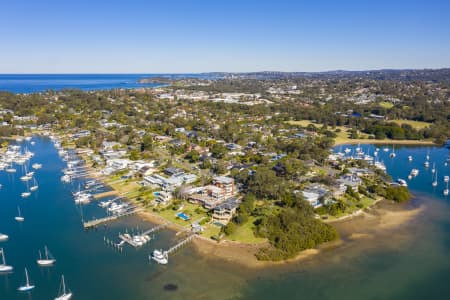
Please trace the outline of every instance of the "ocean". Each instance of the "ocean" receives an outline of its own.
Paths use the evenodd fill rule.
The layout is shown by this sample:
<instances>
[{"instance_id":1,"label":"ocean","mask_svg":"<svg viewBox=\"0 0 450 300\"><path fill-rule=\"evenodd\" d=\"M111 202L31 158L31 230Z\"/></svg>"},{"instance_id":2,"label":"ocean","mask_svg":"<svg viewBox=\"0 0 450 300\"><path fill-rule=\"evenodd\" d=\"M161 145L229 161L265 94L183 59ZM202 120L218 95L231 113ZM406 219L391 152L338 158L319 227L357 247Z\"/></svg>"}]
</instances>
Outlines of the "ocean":
<instances>
[{"instance_id":1,"label":"ocean","mask_svg":"<svg viewBox=\"0 0 450 300\"><path fill-rule=\"evenodd\" d=\"M397 157L391 160L387 152L380 151L380 156L393 178L406 178L412 168L419 168L420 174L408 183L415 198L407 206L424 207L423 212L407 224L394 229L370 228L373 238L354 239L346 238L344 242L308 259L264 269L252 269L237 265L232 262L200 255L191 244L170 256L169 264L164 266L149 261L148 256L153 249L164 249L173 244L179 239L172 231L164 230L156 234L154 240L139 249L125 247L122 253L104 243L104 237L117 241L118 232L147 229L155 226L136 217L127 217L87 231L82 228L80 207L75 205L71 192L78 190L78 182L63 184L60 180L64 166L50 140L44 137L34 137L35 144L24 141L21 145L36 153L29 165L38 162L43 164L42 169L36 170L35 176L40 188L25 200L19 196L27 187L19 178L23 171L17 165L17 174L0 171L0 232L9 235L9 240L0 244L5 250L7 263L15 267L12 274L0 274L0 299L14 300L19 299L54 299L58 293L61 274L65 275L67 285L74 294L73 299L89 300L94 299L277 299L427 299L450 299L450 259L450 210L449 199L442 195L443 184L442 175L450 175L450 167L444 165L449 150L436 147L414 147L400 146L396 149ZM36 265L38 250L47 245L57 261L53 267L43 268ZM24 283L24 267L28 268L30 280L37 286L30 294L17 293L17 287ZM436 162L439 184L436 188L431 187L432 178L431 170L422 166L428 152L431 162ZM101 216L102 210L94 202L83 207L83 215L85 219ZM14 220L19 205L25 220L22 224ZM361 230L350 221L345 230ZM366 152L373 153L375 146L362 146ZM413 155L413 162L408 162L407 155Z\"/></svg>"},{"instance_id":2,"label":"ocean","mask_svg":"<svg viewBox=\"0 0 450 300\"><path fill-rule=\"evenodd\" d=\"M138 79L155 77L182 78L188 77L191 78L208 78L207 74L0 74L0 91L6 91L14 93L27 93L44 92L48 90L77 89L86 91L99 90L105 90L121 88L126 89L148 87L156 87L162 85L157 83L145 84L138 83Z\"/></svg>"}]
</instances>

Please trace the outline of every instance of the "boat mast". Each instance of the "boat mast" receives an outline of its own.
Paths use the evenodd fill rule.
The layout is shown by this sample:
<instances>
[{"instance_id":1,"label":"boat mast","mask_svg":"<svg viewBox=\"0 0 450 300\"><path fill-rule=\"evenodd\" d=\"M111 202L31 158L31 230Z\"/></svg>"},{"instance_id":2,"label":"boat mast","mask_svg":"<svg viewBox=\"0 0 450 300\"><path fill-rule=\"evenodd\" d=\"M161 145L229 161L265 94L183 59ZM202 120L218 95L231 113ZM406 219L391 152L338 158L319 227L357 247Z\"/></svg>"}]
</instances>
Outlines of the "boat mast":
<instances>
[{"instance_id":1,"label":"boat mast","mask_svg":"<svg viewBox=\"0 0 450 300\"><path fill-rule=\"evenodd\" d=\"M29 280L28 275L27 268L25 268L26 283L26 287L27 286L31 285L29 284Z\"/></svg>"},{"instance_id":2,"label":"boat mast","mask_svg":"<svg viewBox=\"0 0 450 300\"><path fill-rule=\"evenodd\" d=\"M63 295L66 295L66 289L65 284L64 275L62 275L62 281L63 291Z\"/></svg>"},{"instance_id":3,"label":"boat mast","mask_svg":"<svg viewBox=\"0 0 450 300\"><path fill-rule=\"evenodd\" d=\"M5 260L4 251L2 247L1 251L2 257L2 264L5 265L6 264Z\"/></svg>"}]
</instances>

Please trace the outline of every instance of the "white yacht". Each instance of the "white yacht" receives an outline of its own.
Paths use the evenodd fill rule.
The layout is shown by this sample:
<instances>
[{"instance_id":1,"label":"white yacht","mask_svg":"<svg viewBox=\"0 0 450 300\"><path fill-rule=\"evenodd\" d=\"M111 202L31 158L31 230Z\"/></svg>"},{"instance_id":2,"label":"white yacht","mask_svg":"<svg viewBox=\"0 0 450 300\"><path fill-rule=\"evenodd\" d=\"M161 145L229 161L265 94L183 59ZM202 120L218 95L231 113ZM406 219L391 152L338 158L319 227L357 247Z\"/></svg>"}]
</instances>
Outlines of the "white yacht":
<instances>
[{"instance_id":1,"label":"white yacht","mask_svg":"<svg viewBox=\"0 0 450 300\"><path fill-rule=\"evenodd\" d=\"M22 192L21 195L22 198L26 198L30 196L31 194L31 192L27 191L26 192Z\"/></svg>"},{"instance_id":2,"label":"white yacht","mask_svg":"<svg viewBox=\"0 0 450 300\"><path fill-rule=\"evenodd\" d=\"M408 161L411 161L409 162L413 161L413 158L410 154L408 157Z\"/></svg>"},{"instance_id":3,"label":"white yacht","mask_svg":"<svg viewBox=\"0 0 450 300\"><path fill-rule=\"evenodd\" d=\"M20 207L18 207L18 216L15 217L15 220L19 222L23 222L24 220L24 218L21 214Z\"/></svg>"},{"instance_id":4,"label":"white yacht","mask_svg":"<svg viewBox=\"0 0 450 300\"><path fill-rule=\"evenodd\" d=\"M59 295L59 296L56 297L55 300L67 300L71 299L72 295L72 294L69 290L69 292L66 291L66 287L64 277L64 275L62 275L61 284Z\"/></svg>"},{"instance_id":5,"label":"white yacht","mask_svg":"<svg viewBox=\"0 0 450 300\"><path fill-rule=\"evenodd\" d=\"M450 195L449 194L449 183L447 180L446 185L446 187L443 191L443 195L446 196Z\"/></svg>"},{"instance_id":6,"label":"white yacht","mask_svg":"<svg viewBox=\"0 0 450 300\"><path fill-rule=\"evenodd\" d=\"M10 167L5 170L7 173L15 173L16 171L16 169L12 167L12 162L10 166Z\"/></svg>"},{"instance_id":7,"label":"white yacht","mask_svg":"<svg viewBox=\"0 0 450 300\"><path fill-rule=\"evenodd\" d=\"M158 250L155 249L152 253L150 257L153 260L160 264L167 264L168 262L168 255L166 251Z\"/></svg>"},{"instance_id":8,"label":"white yacht","mask_svg":"<svg viewBox=\"0 0 450 300\"><path fill-rule=\"evenodd\" d=\"M76 195L74 200L76 204L85 204L90 203L91 195L91 194L83 192L80 193Z\"/></svg>"},{"instance_id":9,"label":"white yacht","mask_svg":"<svg viewBox=\"0 0 450 300\"><path fill-rule=\"evenodd\" d=\"M390 157L393 158L397 157L396 156L395 149L393 145L392 150L391 154L390 152Z\"/></svg>"},{"instance_id":10,"label":"white yacht","mask_svg":"<svg viewBox=\"0 0 450 300\"><path fill-rule=\"evenodd\" d=\"M5 241L9 239L9 236L5 234L1 233L0 234L0 242L3 241Z\"/></svg>"},{"instance_id":11,"label":"white yacht","mask_svg":"<svg viewBox=\"0 0 450 300\"><path fill-rule=\"evenodd\" d=\"M403 179L399 178L398 180L397 178L397 183L401 186L406 187L408 186L406 181Z\"/></svg>"},{"instance_id":12,"label":"white yacht","mask_svg":"<svg viewBox=\"0 0 450 300\"><path fill-rule=\"evenodd\" d=\"M42 164L36 163L35 162L32 166L32 168L36 170L42 168Z\"/></svg>"},{"instance_id":13,"label":"white yacht","mask_svg":"<svg viewBox=\"0 0 450 300\"><path fill-rule=\"evenodd\" d=\"M412 169L410 174L415 177L416 176L419 174L419 170L417 169Z\"/></svg>"},{"instance_id":14,"label":"white yacht","mask_svg":"<svg viewBox=\"0 0 450 300\"><path fill-rule=\"evenodd\" d=\"M3 272L11 272L13 269L13 267L8 265L6 265L5 257L3 248L0 248L0 252L2 257L2 263L0 265L0 273Z\"/></svg>"},{"instance_id":15,"label":"white yacht","mask_svg":"<svg viewBox=\"0 0 450 300\"><path fill-rule=\"evenodd\" d=\"M449 182L449 178L450 178L447 174L445 177L444 175L444 182Z\"/></svg>"},{"instance_id":16,"label":"white yacht","mask_svg":"<svg viewBox=\"0 0 450 300\"><path fill-rule=\"evenodd\" d=\"M30 187L30 191L36 191L38 188L39 187L35 178L33 178L33 186Z\"/></svg>"},{"instance_id":17,"label":"white yacht","mask_svg":"<svg viewBox=\"0 0 450 300\"><path fill-rule=\"evenodd\" d=\"M25 285L19 287L18 290L18 291L22 292L26 292L31 290L35 288L35 286L30 284L29 279L28 272L26 268L25 269L25 273L26 281Z\"/></svg>"},{"instance_id":18,"label":"white yacht","mask_svg":"<svg viewBox=\"0 0 450 300\"><path fill-rule=\"evenodd\" d=\"M383 162L377 161L375 161L374 164L375 167L385 172L386 171L386 167Z\"/></svg>"},{"instance_id":19,"label":"white yacht","mask_svg":"<svg viewBox=\"0 0 450 300\"><path fill-rule=\"evenodd\" d=\"M384 152L388 152L389 150L388 146L387 148L386 146L383 150Z\"/></svg>"},{"instance_id":20,"label":"white yacht","mask_svg":"<svg viewBox=\"0 0 450 300\"><path fill-rule=\"evenodd\" d=\"M44 249L45 256L43 259L40 251L39 252L39 259L37 260L37 264L41 266L51 266L57 261L53 257L48 250L47 246L45 246Z\"/></svg>"},{"instance_id":21,"label":"white yacht","mask_svg":"<svg viewBox=\"0 0 450 300\"><path fill-rule=\"evenodd\" d=\"M435 173L435 178L433 182L432 181L432 186L435 187L438 185L437 178L437 170Z\"/></svg>"},{"instance_id":22,"label":"white yacht","mask_svg":"<svg viewBox=\"0 0 450 300\"><path fill-rule=\"evenodd\" d=\"M424 167L427 168L430 166L429 161L428 160L424 162Z\"/></svg>"},{"instance_id":23,"label":"white yacht","mask_svg":"<svg viewBox=\"0 0 450 300\"><path fill-rule=\"evenodd\" d=\"M70 183L71 181L71 177L68 175L64 175L61 177L61 181L64 183Z\"/></svg>"}]
</instances>

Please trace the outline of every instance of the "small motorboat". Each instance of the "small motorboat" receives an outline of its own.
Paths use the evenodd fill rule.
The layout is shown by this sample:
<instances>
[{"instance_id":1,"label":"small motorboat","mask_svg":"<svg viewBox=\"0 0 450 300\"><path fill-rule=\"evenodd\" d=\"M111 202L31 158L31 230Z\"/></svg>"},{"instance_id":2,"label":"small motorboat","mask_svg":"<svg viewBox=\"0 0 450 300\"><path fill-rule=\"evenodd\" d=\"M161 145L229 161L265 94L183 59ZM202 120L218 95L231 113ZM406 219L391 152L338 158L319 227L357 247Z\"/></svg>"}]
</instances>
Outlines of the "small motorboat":
<instances>
[{"instance_id":1,"label":"small motorboat","mask_svg":"<svg viewBox=\"0 0 450 300\"><path fill-rule=\"evenodd\" d=\"M42 164L36 163L35 162L32 166L32 168L36 170L42 168Z\"/></svg>"},{"instance_id":2,"label":"small motorboat","mask_svg":"<svg viewBox=\"0 0 450 300\"><path fill-rule=\"evenodd\" d=\"M164 264L164 265L168 263L168 256L167 252L161 250L157 250L155 249L151 255L150 258L160 264Z\"/></svg>"},{"instance_id":3,"label":"small motorboat","mask_svg":"<svg viewBox=\"0 0 450 300\"><path fill-rule=\"evenodd\" d=\"M403 179L399 178L398 180L397 178L397 183L401 186L406 187L408 186L406 181Z\"/></svg>"}]
</instances>

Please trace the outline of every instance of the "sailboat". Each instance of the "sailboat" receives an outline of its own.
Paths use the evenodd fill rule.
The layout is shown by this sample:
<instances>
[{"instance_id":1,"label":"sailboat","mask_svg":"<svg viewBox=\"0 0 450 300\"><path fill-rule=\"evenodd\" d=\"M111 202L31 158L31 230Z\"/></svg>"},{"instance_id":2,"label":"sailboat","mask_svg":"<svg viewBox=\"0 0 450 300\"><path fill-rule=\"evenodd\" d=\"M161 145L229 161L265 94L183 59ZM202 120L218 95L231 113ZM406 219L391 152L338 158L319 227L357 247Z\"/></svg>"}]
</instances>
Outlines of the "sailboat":
<instances>
[{"instance_id":1,"label":"sailboat","mask_svg":"<svg viewBox=\"0 0 450 300\"><path fill-rule=\"evenodd\" d=\"M28 272L26 268L25 269L26 284L24 285L19 287L18 290L18 291L25 292L29 291L35 288L35 286L30 284L29 279Z\"/></svg>"},{"instance_id":2,"label":"sailboat","mask_svg":"<svg viewBox=\"0 0 450 300\"><path fill-rule=\"evenodd\" d=\"M3 241L4 241L8 240L9 236L5 234L1 233L0 234L0 242Z\"/></svg>"},{"instance_id":3,"label":"sailboat","mask_svg":"<svg viewBox=\"0 0 450 300\"><path fill-rule=\"evenodd\" d=\"M447 175L445 176L444 177L444 182L449 182L450 177Z\"/></svg>"},{"instance_id":4,"label":"sailboat","mask_svg":"<svg viewBox=\"0 0 450 300\"><path fill-rule=\"evenodd\" d=\"M38 189L38 185L36 180L37 179L33 178L33 186L30 187L30 191L36 191Z\"/></svg>"},{"instance_id":5,"label":"sailboat","mask_svg":"<svg viewBox=\"0 0 450 300\"><path fill-rule=\"evenodd\" d=\"M408 157L408 161L410 162L413 161L413 158L410 154Z\"/></svg>"},{"instance_id":6,"label":"sailboat","mask_svg":"<svg viewBox=\"0 0 450 300\"><path fill-rule=\"evenodd\" d=\"M15 173L16 171L15 167L14 169L11 161L10 166L10 167L6 169L6 172L11 173Z\"/></svg>"},{"instance_id":7,"label":"sailboat","mask_svg":"<svg viewBox=\"0 0 450 300\"><path fill-rule=\"evenodd\" d=\"M434 173L436 172L435 162L434 164L433 162L433 166L431 172Z\"/></svg>"},{"instance_id":8,"label":"sailboat","mask_svg":"<svg viewBox=\"0 0 450 300\"><path fill-rule=\"evenodd\" d=\"M9 272L13 270L13 267L8 265L6 265L5 256L4 257L4 252L3 248L0 248L0 252L2 257L2 263L0 265L0 272Z\"/></svg>"},{"instance_id":9,"label":"sailboat","mask_svg":"<svg viewBox=\"0 0 450 300\"><path fill-rule=\"evenodd\" d=\"M390 157L393 158L395 158L396 157L394 145L392 147L392 153L390 153Z\"/></svg>"},{"instance_id":10,"label":"sailboat","mask_svg":"<svg viewBox=\"0 0 450 300\"><path fill-rule=\"evenodd\" d=\"M443 191L443 195L446 196L450 195L449 194L449 183L447 180L446 185L446 187Z\"/></svg>"},{"instance_id":11,"label":"sailboat","mask_svg":"<svg viewBox=\"0 0 450 300\"><path fill-rule=\"evenodd\" d=\"M21 193L21 196L22 198L26 198L30 196L31 194L29 187L28 181L26 181L27 191Z\"/></svg>"},{"instance_id":12,"label":"sailboat","mask_svg":"<svg viewBox=\"0 0 450 300\"><path fill-rule=\"evenodd\" d=\"M24 171L25 175L21 176L20 179L20 180L24 181L28 181L32 179L32 173L31 176L29 171L28 173L26 166L24 166Z\"/></svg>"},{"instance_id":13,"label":"sailboat","mask_svg":"<svg viewBox=\"0 0 450 300\"><path fill-rule=\"evenodd\" d=\"M15 220L19 222L23 222L24 221L24 217L21 216L21 214L20 207L18 207L18 216L15 217Z\"/></svg>"},{"instance_id":14,"label":"sailboat","mask_svg":"<svg viewBox=\"0 0 450 300\"><path fill-rule=\"evenodd\" d=\"M436 187L438 185L437 178L437 170L435 173L435 179L432 184L433 187Z\"/></svg>"},{"instance_id":15,"label":"sailboat","mask_svg":"<svg viewBox=\"0 0 450 300\"><path fill-rule=\"evenodd\" d=\"M39 258L37 261L38 265L43 266L49 266L53 265L56 261L49 252L47 246L45 246L44 249L45 254L45 258L43 259L40 250L39 253Z\"/></svg>"},{"instance_id":16,"label":"sailboat","mask_svg":"<svg viewBox=\"0 0 450 300\"><path fill-rule=\"evenodd\" d=\"M66 289L64 277L64 275L62 275L60 291L59 296L56 297L55 300L66 300L71 299L72 295L71 291L67 292ZM62 290L61 292L61 288L62 286Z\"/></svg>"}]
</instances>

